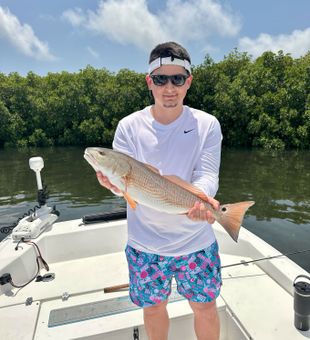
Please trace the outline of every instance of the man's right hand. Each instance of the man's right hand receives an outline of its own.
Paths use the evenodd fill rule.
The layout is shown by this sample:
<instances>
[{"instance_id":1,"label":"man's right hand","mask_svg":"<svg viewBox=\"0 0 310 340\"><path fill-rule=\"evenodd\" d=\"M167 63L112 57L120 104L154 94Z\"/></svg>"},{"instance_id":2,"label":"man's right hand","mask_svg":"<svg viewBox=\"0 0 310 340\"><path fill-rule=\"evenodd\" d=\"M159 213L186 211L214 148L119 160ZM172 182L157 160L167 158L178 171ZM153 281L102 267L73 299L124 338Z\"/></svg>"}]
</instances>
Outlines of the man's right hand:
<instances>
[{"instance_id":1,"label":"man's right hand","mask_svg":"<svg viewBox=\"0 0 310 340\"><path fill-rule=\"evenodd\" d=\"M115 194L120 196L122 195L122 191L117 187L110 182L107 176L105 176L99 171L97 171L96 174L98 180L101 185L106 188L110 190Z\"/></svg>"}]
</instances>

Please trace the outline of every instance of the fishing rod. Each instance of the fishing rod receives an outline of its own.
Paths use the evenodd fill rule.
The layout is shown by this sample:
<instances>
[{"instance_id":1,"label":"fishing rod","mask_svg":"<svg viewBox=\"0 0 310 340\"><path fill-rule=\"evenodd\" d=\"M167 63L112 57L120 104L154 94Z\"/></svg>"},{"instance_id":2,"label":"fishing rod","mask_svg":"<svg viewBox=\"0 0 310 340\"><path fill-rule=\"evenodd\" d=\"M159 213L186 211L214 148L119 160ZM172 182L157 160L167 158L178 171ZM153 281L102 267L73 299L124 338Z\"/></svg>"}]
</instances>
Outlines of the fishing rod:
<instances>
[{"instance_id":1,"label":"fishing rod","mask_svg":"<svg viewBox=\"0 0 310 340\"><path fill-rule=\"evenodd\" d=\"M273 256L265 257L253 260L245 261L241 261L237 263L221 266L221 269L225 268L232 267L240 265L246 265L252 263L259 262L265 260L269 260L282 257L285 256L287 257L288 256L299 254L307 252L310 252L310 249L304 249L306 250L301 250L283 254L281 254Z\"/></svg>"},{"instance_id":2,"label":"fishing rod","mask_svg":"<svg viewBox=\"0 0 310 340\"><path fill-rule=\"evenodd\" d=\"M246 265L252 263L258 262L266 260L270 260L282 257L286 257L289 256L303 253L310 252L310 248L306 249L277 255L264 257L258 259L246 261L242 261L235 263L222 266L221 265L221 269L242 265ZM106 293L115 292L120 290L129 288L129 284L127 283L123 284L106 287L104 289L104 293Z\"/></svg>"}]
</instances>

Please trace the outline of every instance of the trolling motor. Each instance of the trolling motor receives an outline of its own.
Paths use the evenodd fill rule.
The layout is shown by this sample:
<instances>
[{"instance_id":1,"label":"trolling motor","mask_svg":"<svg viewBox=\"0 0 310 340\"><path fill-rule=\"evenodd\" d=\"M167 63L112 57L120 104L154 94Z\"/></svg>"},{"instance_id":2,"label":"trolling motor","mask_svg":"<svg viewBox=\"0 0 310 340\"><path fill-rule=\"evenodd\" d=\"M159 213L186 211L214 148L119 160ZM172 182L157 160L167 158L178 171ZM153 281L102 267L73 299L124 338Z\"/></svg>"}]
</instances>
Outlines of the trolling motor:
<instances>
[{"instance_id":1,"label":"trolling motor","mask_svg":"<svg viewBox=\"0 0 310 340\"><path fill-rule=\"evenodd\" d=\"M43 158L39 157L33 157L29 159L29 164L30 168L35 172L38 190L38 201L39 207L30 214L19 221L17 225L12 232L12 236L13 240L18 241L22 239L32 239L36 238L46 229L56 221L59 215L59 212L55 210L55 207L52 208L47 206L46 201L48 197L47 190L43 187L40 173L44 166Z\"/></svg>"}]
</instances>

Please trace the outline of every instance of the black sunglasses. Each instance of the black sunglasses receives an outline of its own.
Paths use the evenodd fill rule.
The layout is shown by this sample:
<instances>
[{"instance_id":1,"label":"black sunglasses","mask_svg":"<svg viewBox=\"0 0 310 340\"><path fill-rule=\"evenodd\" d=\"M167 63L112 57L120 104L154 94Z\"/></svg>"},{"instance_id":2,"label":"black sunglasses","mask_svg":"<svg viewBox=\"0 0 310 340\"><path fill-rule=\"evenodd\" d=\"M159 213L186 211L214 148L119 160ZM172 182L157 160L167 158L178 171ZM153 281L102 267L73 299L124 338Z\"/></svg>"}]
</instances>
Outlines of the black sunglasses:
<instances>
[{"instance_id":1,"label":"black sunglasses","mask_svg":"<svg viewBox=\"0 0 310 340\"><path fill-rule=\"evenodd\" d=\"M170 75L165 75L155 74L157 75L152 75L150 76L155 86L163 86L167 84L169 80L170 80L173 85L178 86L182 86L184 85L187 78L189 78L189 75L180 74Z\"/></svg>"}]
</instances>

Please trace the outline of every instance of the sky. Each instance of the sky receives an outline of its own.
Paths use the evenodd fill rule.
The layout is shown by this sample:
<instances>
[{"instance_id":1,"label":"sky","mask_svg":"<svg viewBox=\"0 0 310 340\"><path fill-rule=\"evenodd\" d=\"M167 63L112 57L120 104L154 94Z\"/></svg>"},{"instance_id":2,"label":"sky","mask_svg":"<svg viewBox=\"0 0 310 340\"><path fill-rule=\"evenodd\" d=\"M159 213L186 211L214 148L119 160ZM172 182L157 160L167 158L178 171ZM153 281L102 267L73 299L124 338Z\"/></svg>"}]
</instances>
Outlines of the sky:
<instances>
[{"instance_id":1,"label":"sky","mask_svg":"<svg viewBox=\"0 0 310 340\"><path fill-rule=\"evenodd\" d=\"M190 54L194 65L200 65L207 54L217 61L221 61L235 48L249 53L255 58L268 50L276 52L282 50L296 58L303 55L310 50L310 0L64 0L0 0L0 72L7 74L13 71L25 76L29 71L45 76L48 72L77 72L89 65L98 68L105 68L113 72L125 68L139 72L146 72L150 52L159 42L174 41L182 44Z\"/></svg>"}]
</instances>

